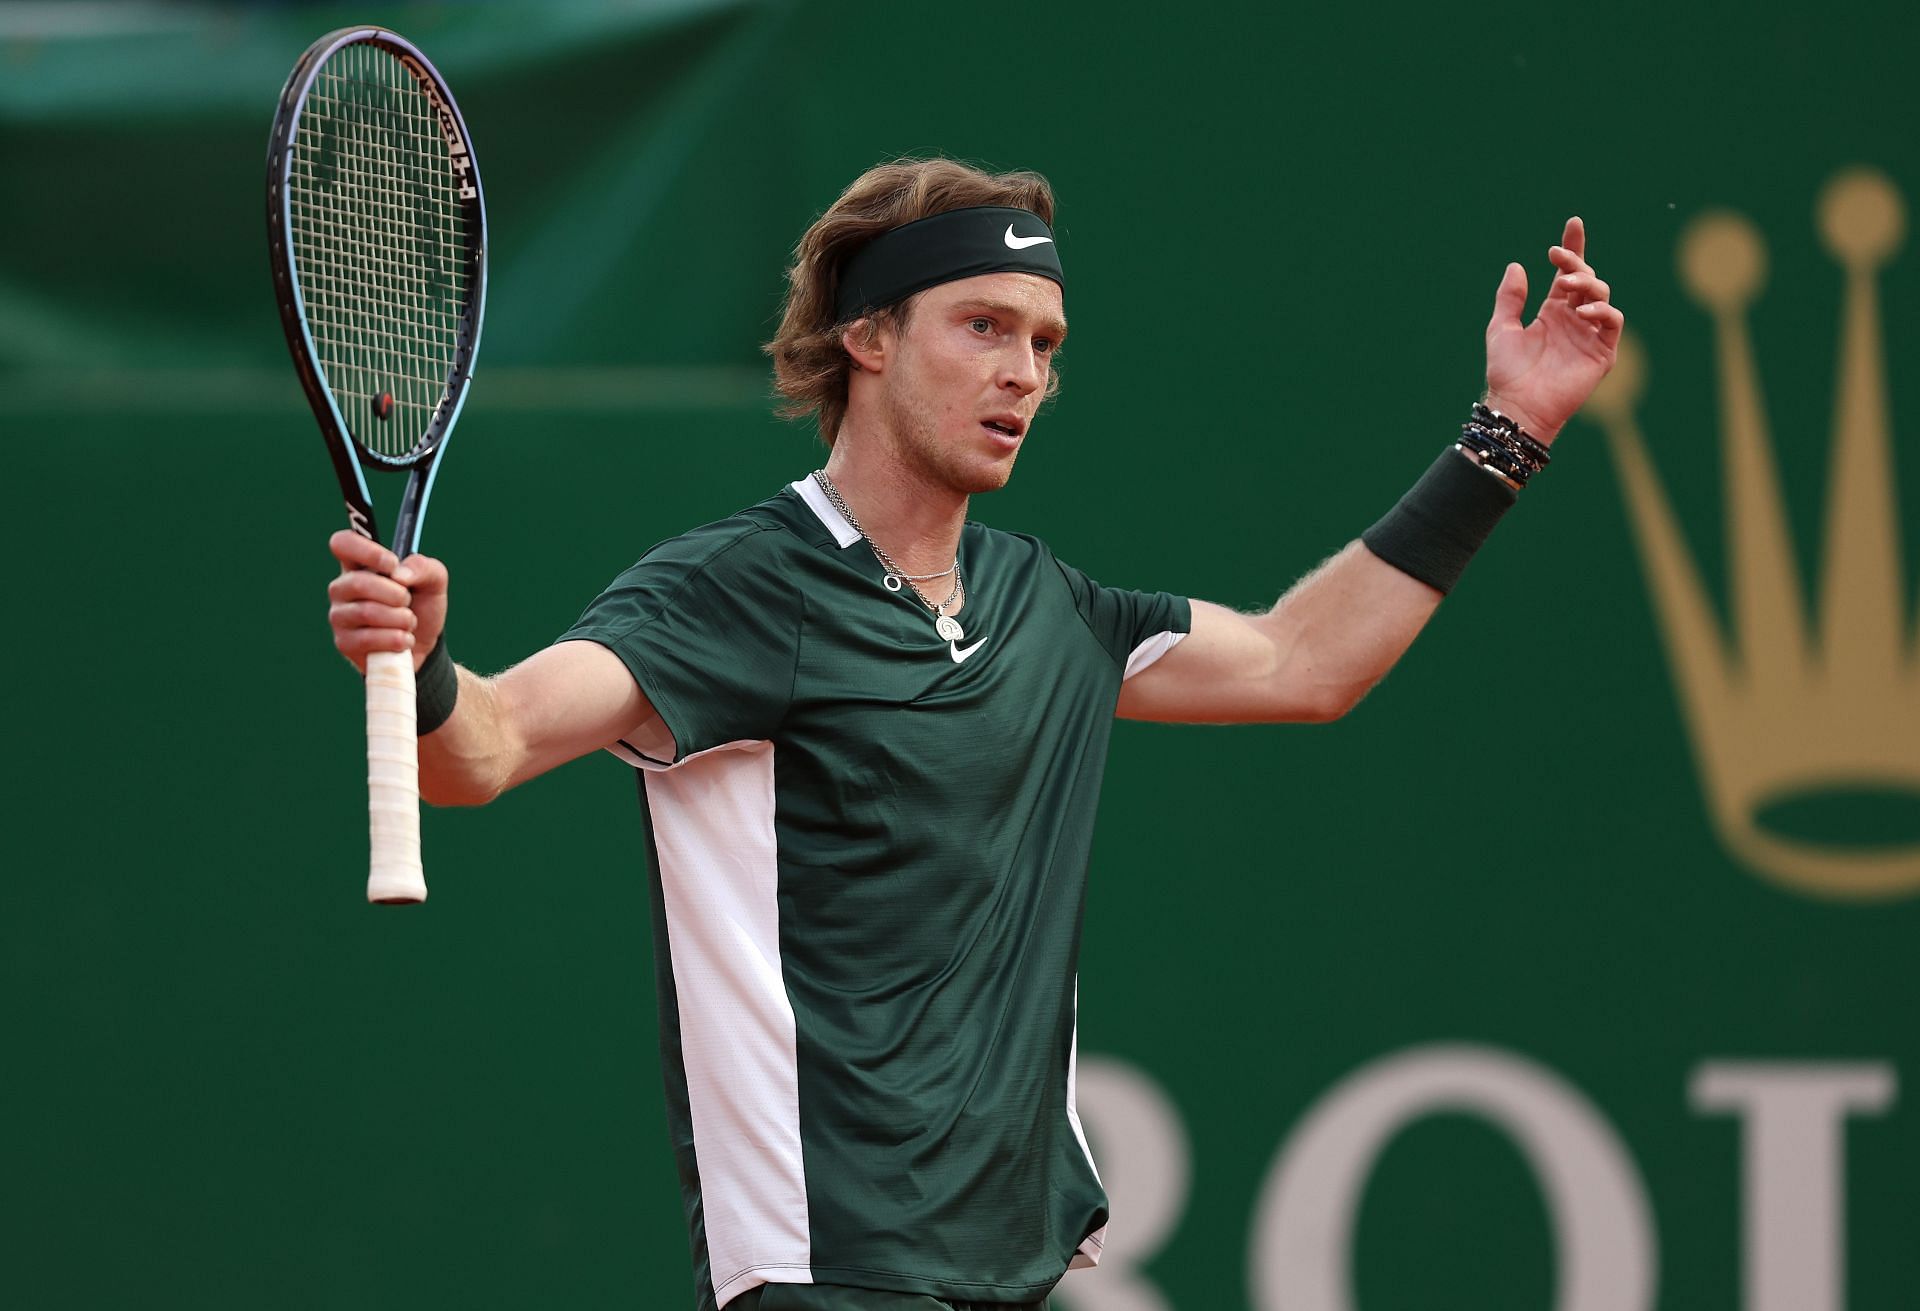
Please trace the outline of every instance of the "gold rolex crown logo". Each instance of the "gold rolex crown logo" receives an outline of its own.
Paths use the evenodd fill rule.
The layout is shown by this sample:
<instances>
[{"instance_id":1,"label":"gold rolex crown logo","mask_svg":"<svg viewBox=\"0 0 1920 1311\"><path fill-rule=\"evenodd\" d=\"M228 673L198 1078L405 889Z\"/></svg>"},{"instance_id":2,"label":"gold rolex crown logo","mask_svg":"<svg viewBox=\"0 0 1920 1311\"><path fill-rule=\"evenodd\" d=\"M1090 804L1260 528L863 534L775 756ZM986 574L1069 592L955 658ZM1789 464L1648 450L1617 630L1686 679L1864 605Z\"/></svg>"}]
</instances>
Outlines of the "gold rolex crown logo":
<instances>
[{"instance_id":1,"label":"gold rolex crown logo","mask_svg":"<svg viewBox=\"0 0 1920 1311\"><path fill-rule=\"evenodd\" d=\"M1746 318L1766 279L1766 244L1750 220L1729 212L1706 213L1689 225L1679 245L1679 273L1687 293L1713 320L1717 354L1731 634L1723 632L1640 430L1635 411L1646 386L1645 355L1636 341L1624 342L1617 367L1588 405L1607 432L1715 828L1731 852L1758 871L1802 891L1861 900L1920 892L1920 846L1829 846L1772 832L1758 823L1761 810L1789 798L1852 789L1920 793L1920 634L1906 633L1899 527L1876 278L1903 243L1906 215L1902 198L1882 173L1855 168L1829 181L1817 211L1824 246L1845 270L1845 292L1816 628L1803 598Z\"/></svg>"}]
</instances>

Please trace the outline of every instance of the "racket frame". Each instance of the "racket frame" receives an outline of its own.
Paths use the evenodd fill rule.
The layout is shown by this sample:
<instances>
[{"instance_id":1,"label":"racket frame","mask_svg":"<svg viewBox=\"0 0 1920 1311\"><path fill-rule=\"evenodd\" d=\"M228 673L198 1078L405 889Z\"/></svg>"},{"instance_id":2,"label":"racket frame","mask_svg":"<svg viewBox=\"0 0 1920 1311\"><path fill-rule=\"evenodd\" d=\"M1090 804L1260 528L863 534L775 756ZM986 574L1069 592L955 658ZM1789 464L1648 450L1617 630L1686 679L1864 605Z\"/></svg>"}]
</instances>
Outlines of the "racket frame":
<instances>
[{"instance_id":1,"label":"racket frame","mask_svg":"<svg viewBox=\"0 0 1920 1311\"><path fill-rule=\"evenodd\" d=\"M389 29L360 25L336 30L316 40L301 56L282 91L269 141L267 223L273 280L282 326L302 387L328 447L353 531L372 540L380 540L374 508L364 474L365 463L389 470L411 470L396 516L393 550L402 559L417 551L424 517L441 454L464 405L484 320L487 233L483 189L470 135L445 80L417 47ZM467 190L461 193L470 239L466 263L468 302L444 393L425 432L406 457L386 457L366 446L352 431L333 396L309 329L305 297L295 269L291 209L286 200L299 123L310 89L328 60L345 48L362 43L385 49L408 66L436 106L443 136L456 160L464 157Z\"/></svg>"}]
</instances>

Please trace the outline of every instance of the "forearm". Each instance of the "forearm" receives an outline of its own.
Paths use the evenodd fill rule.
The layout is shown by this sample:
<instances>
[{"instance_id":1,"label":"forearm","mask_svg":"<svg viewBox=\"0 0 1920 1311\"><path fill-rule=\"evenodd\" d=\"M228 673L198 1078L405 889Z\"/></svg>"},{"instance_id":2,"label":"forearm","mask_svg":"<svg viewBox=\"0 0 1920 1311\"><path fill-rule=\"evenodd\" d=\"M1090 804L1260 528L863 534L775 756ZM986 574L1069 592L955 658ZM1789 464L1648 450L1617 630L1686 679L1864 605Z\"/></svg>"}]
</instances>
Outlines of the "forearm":
<instances>
[{"instance_id":1,"label":"forearm","mask_svg":"<svg viewBox=\"0 0 1920 1311\"><path fill-rule=\"evenodd\" d=\"M1352 708L1400 659L1517 496L1510 482L1456 449L1443 451L1419 481L1379 522L1288 592L1262 621L1271 641L1289 652L1291 667L1281 672L1280 682L1334 718Z\"/></svg>"},{"instance_id":2,"label":"forearm","mask_svg":"<svg viewBox=\"0 0 1920 1311\"><path fill-rule=\"evenodd\" d=\"M512 785L520 753L495 682L456 665L458 692L452 715L442 725L419 738L420 792L427 801L439 806L480 805L491 801Z\"/></svg>"},{"instance_id":3,"label":"forearm","mask_svg":"<svg viewBox=\"0 0 1920 1311\"><path fill-rule=\"evenodd\" d=\"M1381 560L1360 541L1355 540L1289 589L1269 612L1251 621L1264 632L1278 657L1269 676L1275 691L1274 704L1288 708L1285 718L1333 719L1353 708L1393 667L1413 642L1442 601L1442 593Z\"/></svg>"},{"instance_id":4,"label":"forearm","mask_svg":"<svg viewBox=\"0 0 1920 1311\"><path fill-rule=\"evenodd\" d=\"M659 759L675 759L674 739L646 700L624 663L609 649L593 641L571 640L547 648L494 677L483 677L456 665L457 689L451 713L440 726L420 738L422 796L437 805L480 805L556 766L623 739Z\"/></svg>"},{"instance_id":5,"label":"forearm","mask_svg":"<svg viewBox=\"0 0 1920 1311\"><path fill-rule=\"evenodd\" d=\"M1122 717L1193 722L1326 722L1348 713L1401 658L1513 499L1513 490L1450 449L1384 518L1294 586L1265 614L1247 615L1196 600L1191 634L1167 656L1123 687L1117 711Z\"/></svg>"}]
</instances>

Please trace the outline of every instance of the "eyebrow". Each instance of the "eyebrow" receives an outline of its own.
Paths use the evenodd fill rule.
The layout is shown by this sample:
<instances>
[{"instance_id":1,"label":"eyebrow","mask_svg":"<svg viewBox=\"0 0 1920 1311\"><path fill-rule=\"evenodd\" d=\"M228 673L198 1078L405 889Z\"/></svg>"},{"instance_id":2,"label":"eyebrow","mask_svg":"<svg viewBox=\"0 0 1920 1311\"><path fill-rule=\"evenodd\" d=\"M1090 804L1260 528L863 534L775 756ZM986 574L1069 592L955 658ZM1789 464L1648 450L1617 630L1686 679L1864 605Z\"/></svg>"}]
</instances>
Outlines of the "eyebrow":
<instances>
[{"instance_id":1,"label":"eyebrow","mask_svg":"<svg viewBox=\"0 0 1920 1311\"><path fill-rule=\"evenodd\" d=\"M977 298L972 298L956 304L954 308L957 313L984 311L1007 318L1020 318L1026 316L1027 311L1009 302ZM1048 315L1041 317L1040 326L1042 331L1053 339L1056 345L1064 341L1068 334L1068 326L1064 320Z\"/></svg>"}]
</instances>

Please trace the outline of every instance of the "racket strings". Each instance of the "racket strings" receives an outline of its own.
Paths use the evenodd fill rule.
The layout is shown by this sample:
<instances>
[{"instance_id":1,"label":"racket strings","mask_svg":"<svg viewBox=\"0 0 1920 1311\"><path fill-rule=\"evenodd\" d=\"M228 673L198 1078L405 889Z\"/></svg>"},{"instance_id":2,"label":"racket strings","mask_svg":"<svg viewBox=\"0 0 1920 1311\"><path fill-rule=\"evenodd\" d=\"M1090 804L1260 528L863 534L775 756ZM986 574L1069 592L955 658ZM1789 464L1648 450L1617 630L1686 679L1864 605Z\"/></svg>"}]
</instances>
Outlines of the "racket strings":
<instances>
[{"instance_id":1,"label":"racket strings","mask_svg":"<svg viewBox=\"0 0 1920 1311\"><path fill-rule=\"evenodd\" d=\"M447 394L469 302L468 267L470 237L460 191L466 180L456 172L434 106L402 60L377 47L355 44L330 57L310 87L295 140L287 190L296 265L318 360L351 434L372 454L397 461L417 451Z\"/></svg>"}]
</instances>

